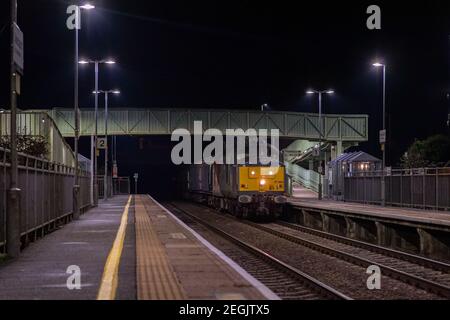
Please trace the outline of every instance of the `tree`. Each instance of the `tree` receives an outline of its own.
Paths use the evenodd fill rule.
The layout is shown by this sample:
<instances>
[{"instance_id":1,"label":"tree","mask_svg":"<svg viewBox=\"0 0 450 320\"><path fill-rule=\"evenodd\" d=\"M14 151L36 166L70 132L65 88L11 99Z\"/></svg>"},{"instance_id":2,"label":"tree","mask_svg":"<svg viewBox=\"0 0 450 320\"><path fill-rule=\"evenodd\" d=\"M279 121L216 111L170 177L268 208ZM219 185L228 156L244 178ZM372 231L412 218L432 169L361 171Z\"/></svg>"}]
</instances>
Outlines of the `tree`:
<instances>
[{"instance_id":1,"label":"tree","mask_svg":"<svg viewBox=\"0 0 450 320\"><path fill-rule=\"evenodd\" d=\"M402 165L405 168L414 168L430 166L442 166L450 160L450 138L444 135L435 135L423 140L416 140L408 149L401 159Z\"/></svg>"}]
</instances>

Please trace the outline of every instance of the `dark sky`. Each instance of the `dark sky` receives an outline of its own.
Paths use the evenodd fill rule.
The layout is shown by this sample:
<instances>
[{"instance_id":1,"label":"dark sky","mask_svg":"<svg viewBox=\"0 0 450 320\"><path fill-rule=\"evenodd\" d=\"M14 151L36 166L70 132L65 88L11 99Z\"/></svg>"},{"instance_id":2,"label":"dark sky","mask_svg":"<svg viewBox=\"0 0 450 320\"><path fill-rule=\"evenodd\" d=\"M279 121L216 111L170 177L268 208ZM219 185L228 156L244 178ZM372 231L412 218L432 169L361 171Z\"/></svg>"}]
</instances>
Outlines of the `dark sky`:
<instances>
[{"instance_id":1,"label":"dark sky","mask_svg":"<svg viewBox=\"0 0 450 320\"><path fill-rule=\"evenodd\" d=\"M391 135L390 157L394 162L414 139L445 131L448 103L447 98L449 68L450 3L446 1L390 1L386 2L344 1L249 1L241 0L175 1L101 0L91 2L98 7L95 11L83 13L80 49L81 56L96 58L113 57L118 61L117 66L101 68L101 89L120 88L123 94L111 102L113 107L169 107L258 109L262 103L269 103L273 110L317 111L317 101L305 96L307 87L336 89L336 95L325 100L324 107L326 113L358 113L370 115L371 141L362 147L378 156L377 132L381 124L381 73L370 66L374 58L382 56L388 66L387 105L391 121ZM19 23L25 35L25 74L19 106L24 109L31 108L73 107L73 33L65 28L67 0L19 0ZM8 108L9 70L9 31L8 27L9 1L2 0L0 4L0 107ZM81 106L93 106L93 68L80 69L80 92ZM366 28L366 7L376 3L382 8L382 31L371 31Z\"/></svg>"}]
</instances>

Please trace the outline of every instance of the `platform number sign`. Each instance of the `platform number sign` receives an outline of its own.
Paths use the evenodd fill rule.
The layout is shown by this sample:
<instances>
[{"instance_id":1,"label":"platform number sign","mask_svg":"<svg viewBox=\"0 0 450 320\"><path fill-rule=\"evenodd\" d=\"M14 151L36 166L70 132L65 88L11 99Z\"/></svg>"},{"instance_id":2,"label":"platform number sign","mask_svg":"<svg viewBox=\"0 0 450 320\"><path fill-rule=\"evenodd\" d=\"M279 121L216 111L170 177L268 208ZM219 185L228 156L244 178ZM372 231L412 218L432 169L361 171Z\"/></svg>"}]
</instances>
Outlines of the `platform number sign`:
<instances>
[{"instance_id":1,"label":"platform number sign","mask_svg":"<svg viewBox=\"0 0 450 320\"><path fill-rule=\"evenodd\" d=\"M106 149L107 145L107 141L106 138L98 138L97 141L97 148L100 149Z\"/></svg>"},{"instance_id":2,"label":"platform number sign","mask_svg":"<svg viewBox=\"0 0 450 320\"><path fill-rule=\"evenodd\" d=\"M386 142L386 130L381 130L380 133L379 137L380 143L381 144L385 144Z\"/></svg>"}]
</instances>

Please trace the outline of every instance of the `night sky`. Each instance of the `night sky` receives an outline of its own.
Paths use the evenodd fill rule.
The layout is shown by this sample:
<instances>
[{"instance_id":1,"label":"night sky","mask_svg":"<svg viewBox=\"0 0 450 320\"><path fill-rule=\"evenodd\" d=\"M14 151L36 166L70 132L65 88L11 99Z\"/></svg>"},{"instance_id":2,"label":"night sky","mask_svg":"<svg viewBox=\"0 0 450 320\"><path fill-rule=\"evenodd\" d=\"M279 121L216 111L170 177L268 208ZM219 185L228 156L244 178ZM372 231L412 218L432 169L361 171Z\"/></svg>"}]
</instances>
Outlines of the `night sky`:
<instances>
[{"instance_id":1,"label":"night sky","mask_svg":"<svg viewBox=\"0 0 450 320\"><path fill-rule=\"evenodd\" d=\"M115 67L101 67L100 89L121 88L122 95L111 100L112 107L182 107L197 108L258 109L267 102L273 110L317 112L317 99L305 96L305 90L310 87L321 89L333 88L337 93L323 102L326 113L357 113L370 115L370 141L361 148L379 157L378 134L381 124L381 73L370 65L376 57L383 58L387 66L387 105L390 121L390 144L388 162L394 164L412 141L436 133L445 133L448 107L449 67L450 3L446 1L391 1L385 2L333 1L174 1L103 0L90 2L98 6L94 11L84 12L80 37L80 56L93 58L114 57L118 63ZM66 8L70 2L58 0L19 0L19 24L25 34L25 72L19 108L73 107L73 33L65 28ZM9 29L7 25L9 16L9 1L2 0L0 4L0 107L9 108ZM93 67L81 67L80 72L80 106L93 106ZM366 29L366 7L371 4L380 5L382 12L382 31L373 31Z\"/></svg>"}]
</instances>

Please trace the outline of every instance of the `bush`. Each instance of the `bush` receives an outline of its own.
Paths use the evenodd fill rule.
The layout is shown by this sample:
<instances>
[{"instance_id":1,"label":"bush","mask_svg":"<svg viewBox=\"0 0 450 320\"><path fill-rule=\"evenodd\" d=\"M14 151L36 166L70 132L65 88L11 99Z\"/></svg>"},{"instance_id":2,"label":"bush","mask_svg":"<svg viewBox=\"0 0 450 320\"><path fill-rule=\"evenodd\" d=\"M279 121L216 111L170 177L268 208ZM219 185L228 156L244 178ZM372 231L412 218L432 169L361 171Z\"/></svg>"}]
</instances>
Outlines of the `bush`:
<instances>
[{"instance_id":1,"label":"bush","mask_svg":"<svg viewBox=\"0 0 450 320\"><path fill-rule=\"evenodd\" d=\"M405 168L416 168L430 166L444 166L450 159L450 138L444 135L435 135L423 140L417 140L410 146L408 150L401 159L402 165Z\"/></svg>"},{"instance_id":2,"label":"bush","mask_svg":"<svg viewBox=\"0 0 450 320\"><path fill-rule=\"evenodd\" d=\"M45 137L41 136L32 136L18 135L17 140L17 151L35 157L48 159L48 143ZM7 149L11 149L10 136L4 136L0 138L0 147Z\"/></svg>"}]
</instances>

